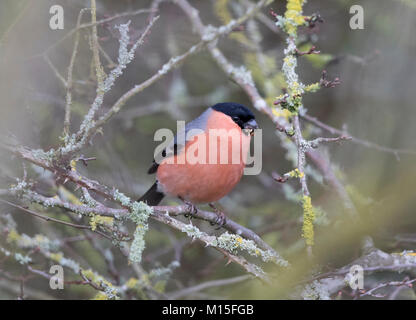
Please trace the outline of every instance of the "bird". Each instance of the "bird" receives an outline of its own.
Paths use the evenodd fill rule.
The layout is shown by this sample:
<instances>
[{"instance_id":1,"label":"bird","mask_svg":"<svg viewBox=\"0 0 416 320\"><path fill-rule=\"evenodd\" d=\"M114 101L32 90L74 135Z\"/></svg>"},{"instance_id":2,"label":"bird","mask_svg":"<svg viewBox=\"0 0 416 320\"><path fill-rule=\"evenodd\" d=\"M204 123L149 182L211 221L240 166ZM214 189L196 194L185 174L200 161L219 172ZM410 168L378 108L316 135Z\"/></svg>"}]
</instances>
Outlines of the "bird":
<instances>
[{"instance_id":1,"label":"bird","mask_svg":"<svg viewBox=\"0 0 416 320\"><path fill-rule=\"evenodd\" d=\"M148 174L156 174L156 181L138 201L142 201L151 206L157 206L166 195L176 197L183 201L186 205L190 206L189 212L197 213L196 204L209 204L217 214L217 223L223 226L226 222L225 214L213 204L228 194L239 182L243 174L250 147L250 141L255 129L259 128L254 115L247 107L241 104L232 102L223 102L211 106L198 117L185 125L183 130L177 134L168 147L161 152L163 160L158 161L154 158ZM178 138L181 134L184 138L181 144ZM192 160L191 156L196 157L199 161Z\"/></svg>"}]
</instances>

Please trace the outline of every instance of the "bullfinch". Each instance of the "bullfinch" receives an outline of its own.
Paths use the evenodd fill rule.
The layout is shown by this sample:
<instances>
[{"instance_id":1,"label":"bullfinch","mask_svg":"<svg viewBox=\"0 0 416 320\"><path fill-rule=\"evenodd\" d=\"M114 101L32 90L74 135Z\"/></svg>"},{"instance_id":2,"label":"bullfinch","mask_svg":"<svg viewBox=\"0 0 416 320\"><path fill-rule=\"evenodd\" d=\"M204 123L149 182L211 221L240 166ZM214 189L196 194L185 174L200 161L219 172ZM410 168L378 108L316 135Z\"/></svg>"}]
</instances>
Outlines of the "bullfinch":
<instances>
[{"instance_id":1,"label":"bullfinch","mask_svg":"<svg viewBox=\"0 0 416 320\"><path fill-rule=\"evenodd\" d=\"M223 224L225 223L225 217L223 213L216 209L213 203L227 195L236 185L242 177L250 147L250 140L254 130L258 128L254 115L246 106L236 103L226 102L228 103L219 103L209 108L198 117L185 125L183 130L177 134L168 147L161 152L162 157L157 162L155 158L148 172L150 174L156 173L156 181L152 186L138 201L143 201L152 206L158 205L165 195L176 197L192 207L190 212L197 213L195 204L208 204L214 208ZM180 142L178 137L183 137L183 143Z\"/></svg>"}]
</instances>

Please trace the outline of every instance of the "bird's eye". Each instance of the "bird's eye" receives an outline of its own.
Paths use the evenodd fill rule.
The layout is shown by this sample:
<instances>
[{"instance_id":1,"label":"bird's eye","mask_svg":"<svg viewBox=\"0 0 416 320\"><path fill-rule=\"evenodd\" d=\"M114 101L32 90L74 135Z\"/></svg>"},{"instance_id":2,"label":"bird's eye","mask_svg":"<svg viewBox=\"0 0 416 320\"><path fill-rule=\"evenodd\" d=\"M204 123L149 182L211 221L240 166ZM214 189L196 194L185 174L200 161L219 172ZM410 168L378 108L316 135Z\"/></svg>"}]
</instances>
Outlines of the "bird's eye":
<instances>
[{"instance_id":1,"label":"bird's eye","mask_svg":"<svg viewBox=\"0 0 416 320\"><path fill-rule=\"evenodd\" d=\"M239 117L235 116L232 117L232 118L234 122L239 122L240 121Z\"/></svg>"}]
</instances>

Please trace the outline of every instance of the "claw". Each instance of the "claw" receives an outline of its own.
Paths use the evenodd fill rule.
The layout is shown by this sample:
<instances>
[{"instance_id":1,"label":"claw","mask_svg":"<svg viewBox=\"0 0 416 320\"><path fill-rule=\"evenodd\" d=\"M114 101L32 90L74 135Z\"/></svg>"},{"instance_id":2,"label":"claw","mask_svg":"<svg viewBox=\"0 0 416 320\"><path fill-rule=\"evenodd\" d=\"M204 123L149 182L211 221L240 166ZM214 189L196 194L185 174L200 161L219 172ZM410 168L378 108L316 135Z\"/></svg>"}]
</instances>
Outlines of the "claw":
<instances>
[{"instance_id":1,"label":"claw","mask_svg":"<svg viewBox=\"0 0 416 320\"><path fill-rule=\"evenodd\" d=\"M224 226L227 222L227 218L224 212L223 212L217 208L214 204L210 203L209 206L214 209L215 212L217 216L215 222L211 222L211 225L213 225L217 224L218 226L219 227L215 229L217 230Z\"/></svg>"},{"instance_id":2,"label":"claw","mask_svg":"<svg viewBox=\"0 0 416 320\"><path fill-rule=\"evenodd\" d=\"M197 214L198 210L194 204L190 202L186 201L185 202L185 203L188 208L189 209L187 209L191 216L195 216Z\"/></svg>"},{"instance_id":3,"label":"claw","mask_svg":"<svg viewBox=\"0 0 416 320\"><path fill-rule=\"evenodd\" d=\"M187 212L190 214L186 214L184 215L185 217L189 217L191 218L197 215L198 210L196 206L191 202L183 199L184 198L179 197L179 199L183 201L187 207Z\"/></svg>"}]
</instances>

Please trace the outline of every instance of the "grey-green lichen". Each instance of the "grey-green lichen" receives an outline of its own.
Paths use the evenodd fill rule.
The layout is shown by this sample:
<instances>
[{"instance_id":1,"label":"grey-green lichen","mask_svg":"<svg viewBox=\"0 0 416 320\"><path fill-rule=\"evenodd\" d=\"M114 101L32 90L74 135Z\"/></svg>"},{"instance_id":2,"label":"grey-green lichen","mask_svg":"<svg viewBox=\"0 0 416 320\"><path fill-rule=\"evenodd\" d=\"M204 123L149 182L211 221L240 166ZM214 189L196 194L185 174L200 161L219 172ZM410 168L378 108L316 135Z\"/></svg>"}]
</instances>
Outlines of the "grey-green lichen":
<instances>
[{"instance_id":1,"label":"grey-green lichen","mask_svg":"<svg viewBox=\"0 0 416 320\"><path fill-rule=\"evenodd\" d=\"M225 232L218 237L208 235L200 230L195 226L191 224L187 224L180 230L194 239L200 239L205 242L207 246L213 246L218 247L227 251L231 253L236 253L238 250L247 252L249 254L256 257L260 257L264 262L273 262L280 266L286 267L288 266L288 262L280 257L280 256L271 251L267 251L259 248L254 241L245 239L239 235L228 233L230 232Z\"/></svg>"},{"instance_id":2,"label":"grey-green lichen","mask_svg":"<svg viewBox=\"0 0 416 320\"><path fill-rule=\"evenodd\" d=\"M144 237L148 228L148 219L151 214L153 214L153 209L149 206L143 202L131 201L131 199L122 193L115 189L114 194L114 199L122 205L128 208L130 212L128 218L136 224L136 228L134 234L134 238L130 248L129 259L132 262L141 263L142 253L145 248L145 244Z\"/></svg>"},{"instance_id":3,"label":"grey-green lichen","mask_svg":"<svg viewBox=\"0 0 416 320\"><path fill-rule=\"evenodd\" d=\"M2 253L7 257L9 257L12 253L8 250L2 247L0 247L0 252Z\"/></svg>"},{"instance_id":4,"label":"grey-green lichen","mask_svg":"<svg viewBox=\"0 0 416 320\"><path fill-rule=\"evenodd\" d=\"M104 295L104 296L97 295L95 299L99 298L100 299L110 299L112 300L119 299L119 290L117 287L113 286L113 284L97 273L90 269L86 269L88 270L82 270L81 273L84 278L86 278L90 281L97 286L98 286L103 289L99 294Z\"/></svg>"},{"instance_id":5,"label":"grey-green lichen","mask_svg":"<svg viewBox=\"0 0 416 320\"><path fill-rule=\"evenodd\" d=\"M199 239L204 233L200 231L197 227L191 224L187 224L182 230L184 232L190 237L194 239Z\"/></svg>"},{"instance_id":6,"label":"grey-green lichen","mask_svg":"<svg viewBox=\"0 0 416 320\"><path fill-rule=\"evenodd\" d=\"M238 235L226 232L220 235L217 239L217 246L230 252L235 252L241 250L246 252L251 255L256 257L260 257L264 262L273 262L278 265L284 267L288 267L288 262L277 255L271 251L267 250L262 250L255 244L253 240L249 240L245 239Z\"/></svg>"},{"instance_id":7,"label":"grey-green lichen","mask_svg":"<svg viewBox=\"0 0 416 320\"><path fill-rule=\"evenodd\" d=\"M32 262L32 258L26 255L22 255L21 253L15 253L15 255L14 256L16 261L23 265Z\"/></svg>"},{"instance_id":8,"label":"grey-green lichen","mask_svg":"<svg viewBox=\"0 0 416 320\"><path fill-rule=\"evenodd\" d=\"M31 150L31 152L34 158L45 161L48 165L51 165L54 161L56 158L56 151L53 149L47 150L49 151L45 151L42 149L33 149L35 150Z\"/></svg>"},{"instance_id":9,"label":"grey-green lichen","mask_svg":"<svg viewBox=\"0 0 416 320\"><path fill-rule=\"evenodd\" d=\"M155 278L165 278L170 276L174 270L178 268L180 266L180 262L175 260L174 260L166 267L157 268L153 269L149 272L149 277L150 279Z\"/></svg>"},{"instance_id":10,"label":"grey-green lichen","mask_svg":"<svg viewBox=\"0 0 416 320\"><path fill-rule=\"evenodd\" d=\"M301 293L301 297L305 300L330 300L330 293L327 286L319 280L316 280L311 283L306 285Z\"/></svg>"},{"instance_id":11,"label":"grey-green lichen","mask_svg":"<svg viewBox=\"0 0 416 320\"><path fill-rule=\"evenodd\" d=\"M25 180L17 179L16 178L17 182L16 184L12 184L9 189L12 194L17 195L21 195L29 186L29 185Z\"/></svg>"}]
</instances>

